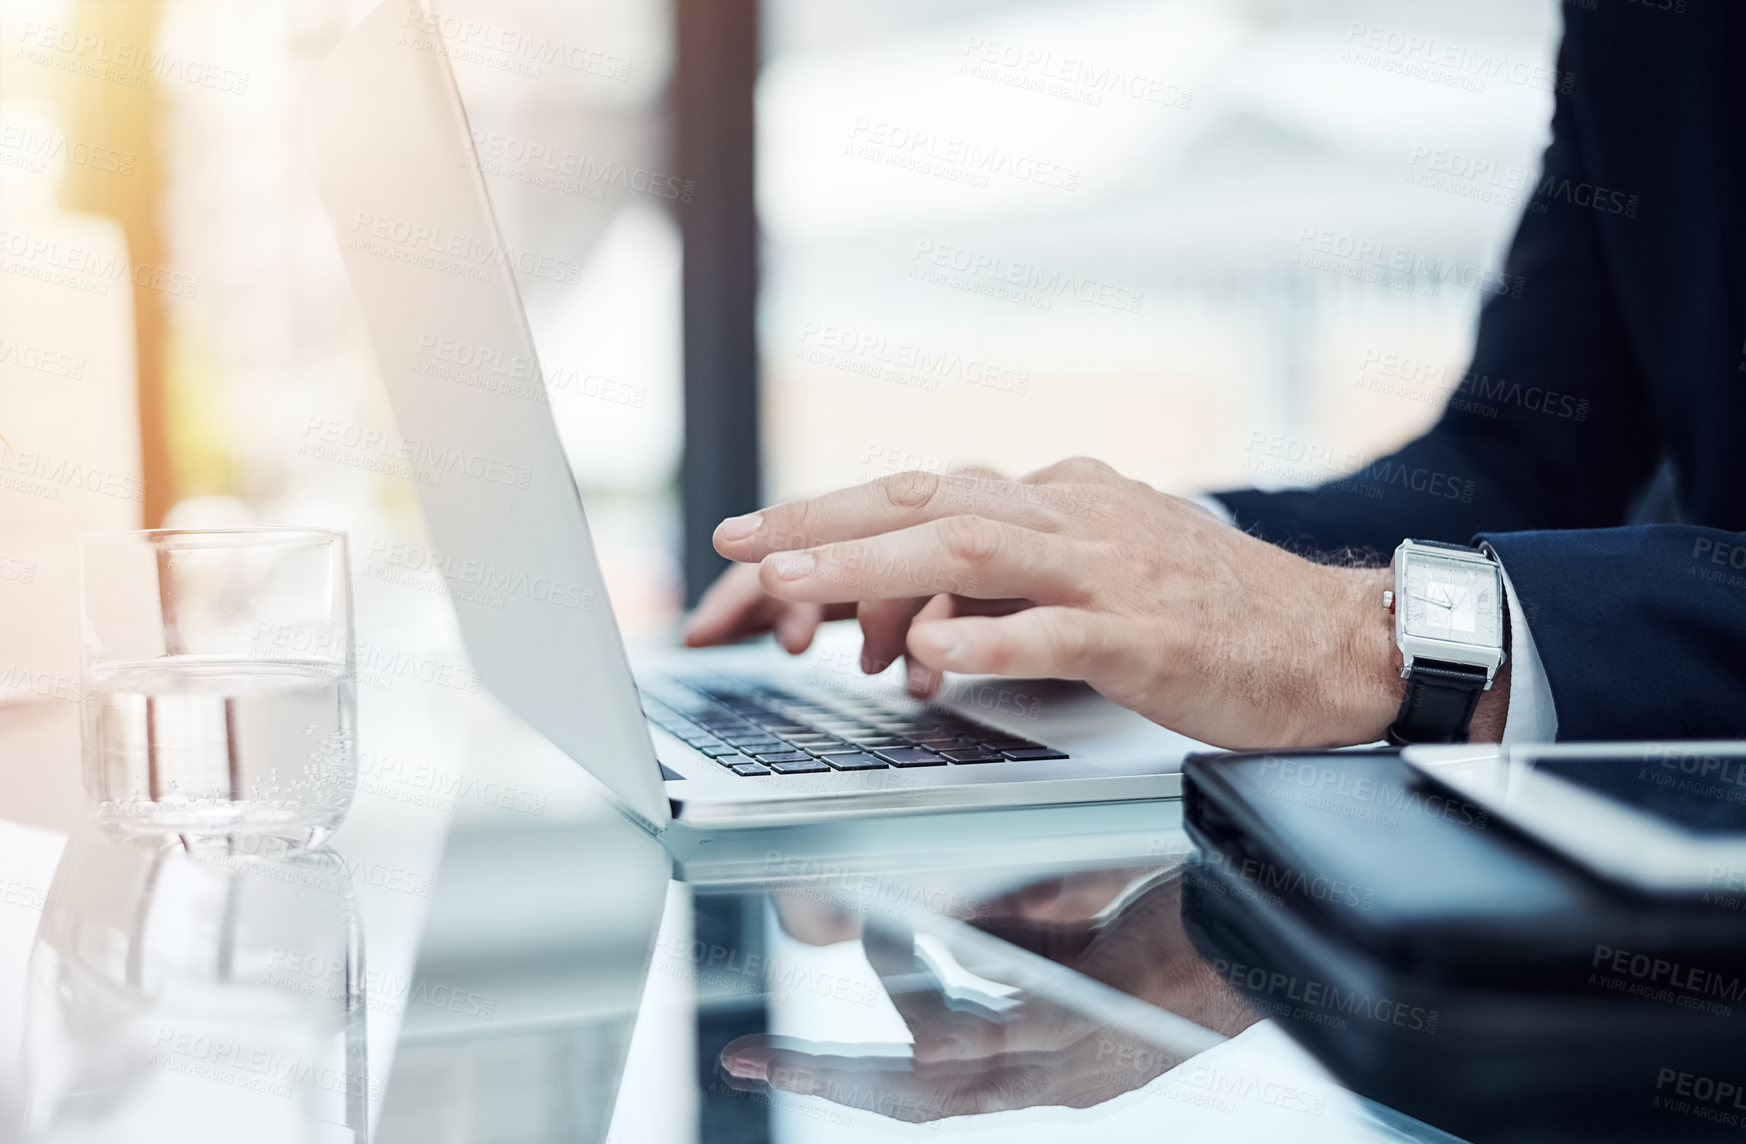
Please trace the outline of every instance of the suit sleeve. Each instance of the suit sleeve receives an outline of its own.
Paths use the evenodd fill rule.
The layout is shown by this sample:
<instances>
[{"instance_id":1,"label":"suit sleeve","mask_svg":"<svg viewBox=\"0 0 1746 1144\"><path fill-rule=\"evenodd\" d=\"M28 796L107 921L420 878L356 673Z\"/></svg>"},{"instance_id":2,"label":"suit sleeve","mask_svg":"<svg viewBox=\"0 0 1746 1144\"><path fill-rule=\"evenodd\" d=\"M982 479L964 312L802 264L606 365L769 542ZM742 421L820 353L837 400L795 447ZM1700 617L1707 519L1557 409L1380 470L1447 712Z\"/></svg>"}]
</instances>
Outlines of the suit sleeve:
<instances>
[{"instance_id":1,"label":"suit sleeve","mask_svg":"<svg viewBox=\"0 0 1746 1144\"><path fill-rule=\"evenodd\" d=\"M1746 738L1746 533L1683 525L1644 525L1620 528L1483 534L1508 572L1539 655L1552 696L1559 740Z\"/></svg>"},{"instance_id":2,"label":"suit sleeve","mask_svg":"<svg viewBox=\"0 0 1746 1144\"><path fill-rule=\"evenodd\" d=\"M1248 490L1217 493L1240 527L1295 550L1389 553L1405 536L1465 543L1477 532L1596 528L1624 523L1633 498L1659 463L1660 448L1643 382L1620 312L1598 228L1601 216L1550 197L1535 197L1523 215L1495 289L1482 307L1474 357L1438 422L1427 434L1345 477L1308 490L1269 492ZM1569 94L1559 94L1541 179L1585 181L1583 148ZM1567 31L1559 56L1560 75L1580 68L1581 44Z\"/></svg>"},{"instance_id":3,"label":"suit sleeve","mask_svg":"<svg viewBox=\"0 0 1746 1144\"><path fill-rule=\"evenodd\" d=\"M1306 491L1218 493L1237 525L1290 548L1323 552L1353 550L1384 556L1407 536L1458 542L1489 541L1507 571L1543 669L1559 740L1746 737L1746 533L1686 525L1620 526L1659 461L1661 436L1617 298L1621 294L1602 239L1603 216L1539 195L1524 214L1506 260L1502 288L1483 306L1472 364L1435 426L1427 434L1348 477ZM1577 113L1581 89L1559 96L1541 179L1589 181ZM1605 70L1585 65L1584 39L1593 29L1575 20L1560 47L1559 72L1587 79Z\"/></svg>"}]
</instances>

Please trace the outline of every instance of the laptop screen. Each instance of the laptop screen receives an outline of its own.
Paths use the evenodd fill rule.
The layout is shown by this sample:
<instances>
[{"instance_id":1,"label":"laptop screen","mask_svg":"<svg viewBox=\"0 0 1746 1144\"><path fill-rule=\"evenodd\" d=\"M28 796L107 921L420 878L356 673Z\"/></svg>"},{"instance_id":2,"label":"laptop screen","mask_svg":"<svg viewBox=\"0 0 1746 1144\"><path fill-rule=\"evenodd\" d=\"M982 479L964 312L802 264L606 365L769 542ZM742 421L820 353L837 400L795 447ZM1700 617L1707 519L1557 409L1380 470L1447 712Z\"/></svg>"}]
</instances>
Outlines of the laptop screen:
<instances>
[{"instance_id":1,"label":"laptop screen","mask_svg":"<svg viewBox=\"0 0 1746 1144\"><path fill-rule=\"evenodd\" d=\"M348 35L310 79L300 111L302 141L366 322L399 429L390 457L412 475L434 549L423 558L445 578L473 666L496 697L602 781L626 809L658 829L669 817L662 781L576 487L556 429L515 276L543 256L505 243L493 213L442 40L406 34L430 19L416 0L385 0Z\"/></svg>"}]
</instances>

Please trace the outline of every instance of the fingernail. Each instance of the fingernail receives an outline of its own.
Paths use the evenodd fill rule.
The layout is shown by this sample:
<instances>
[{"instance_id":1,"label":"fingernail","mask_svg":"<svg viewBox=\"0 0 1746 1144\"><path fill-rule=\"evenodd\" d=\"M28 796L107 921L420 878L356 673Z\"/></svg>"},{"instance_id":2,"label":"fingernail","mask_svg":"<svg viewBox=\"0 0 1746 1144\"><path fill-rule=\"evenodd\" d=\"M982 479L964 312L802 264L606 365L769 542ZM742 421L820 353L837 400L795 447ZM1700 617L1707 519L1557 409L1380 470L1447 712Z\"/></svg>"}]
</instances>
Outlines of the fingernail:
<instances>
[{"instance_id":1,"label":"fingernail","mask_svg":"<svg viewBox=\"0 0 1746 1144\"><path fill-rule=\"evenodd\" d=\"M800 552L784 552L770 557L768 562L781 580L798 580L812 573L815 567L815 559L810 553Z\"/></svg>"},{"instance_id":2,"label":"fingernail","mask_svg":"<svg viewBox=\"0 0 1746 1144\"><path fill-rule=\"evenodd\" d=\"M753 535L761 527L763 519L760 513L725 518L718 526L717 532L721 539L728 541L736 541L743 540Z\"/></svg>"},{"instance_id":3,"label":"fingernail","mask_svg":"<svg viewBox=\"0 0 1746 1144\"><path fill-rule=\"evenodd\" d=\"M723 1063L728 1072L741 1079L764 1080L767 1070L767 1062L755 1056L735 1054L726 1057Z\"/></svg>"}]
</instances>

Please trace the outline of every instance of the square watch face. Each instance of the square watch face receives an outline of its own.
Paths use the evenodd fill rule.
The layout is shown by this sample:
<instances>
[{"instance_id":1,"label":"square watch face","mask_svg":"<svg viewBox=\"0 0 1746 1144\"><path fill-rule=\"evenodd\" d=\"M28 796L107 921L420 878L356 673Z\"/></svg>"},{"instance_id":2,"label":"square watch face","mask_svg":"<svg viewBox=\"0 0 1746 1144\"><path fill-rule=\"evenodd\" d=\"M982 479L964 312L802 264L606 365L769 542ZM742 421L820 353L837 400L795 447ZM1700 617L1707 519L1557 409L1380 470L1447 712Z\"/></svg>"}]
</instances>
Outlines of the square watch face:
<instances>
[{"instance_id":1,"label":"square watch face","mask_svg":"<svg viewBox=\"0 0 1746 1144\"><path fill-rule=\"evenodd\" d=\"M1497 599L1502 586L1495 564L1415 553L1408 557L1399 608L1404 608L1404 627L1407 635L1501 648L1501 610Z\"/></svg>"}]
</instances>

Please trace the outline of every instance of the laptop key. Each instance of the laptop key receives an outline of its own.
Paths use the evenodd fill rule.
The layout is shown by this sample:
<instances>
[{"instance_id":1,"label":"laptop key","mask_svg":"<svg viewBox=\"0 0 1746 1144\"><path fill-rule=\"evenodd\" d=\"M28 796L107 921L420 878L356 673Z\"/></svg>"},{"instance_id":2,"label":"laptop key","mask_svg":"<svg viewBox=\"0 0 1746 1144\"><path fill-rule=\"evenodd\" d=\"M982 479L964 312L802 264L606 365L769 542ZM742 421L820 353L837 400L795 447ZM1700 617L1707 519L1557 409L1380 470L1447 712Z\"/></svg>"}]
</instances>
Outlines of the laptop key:
<instances>
[{"instance_id":1,"label":"laptop key","mask_svg":"<svg viewBox=\"0 0 1746 1144\"><path fill-rule=\"evenodd\" d=\"M801 756L801 760L791 761L772 761L768 763L772 770L780 774L797 774L826 772L831 769L825 764L808 756Z\"/></svg>"},{"instance_id":2,"label":"laptop key","mask_svg":"<svg viewBox=\"0 0 1746 1144\"><path fill-rule=\"evenodd\" d=\"M1006 749L1001 752L1007 759L1018 761L1031 761L1065 759L1069 757L1066 753L1043 747L1031 747L1033 748Z\"/></svg>"},{"instance_id":3,"label":"laptop key","mask_svg":"<svg viewBox=\"0 0 1746 1144\"><path fill-rule=\"evenodd\" d=\"M980 740L980 744L991 749L1003 751L1016 750L1046 749L1041 744L1021 738L998 735Z\"/></svg>"},{"instance_id":4,"label":"laptop key","mask_svg":"<svg viewBox=\"0 0 1746 1144\"><path fill-rule=\"evenodd\" d=\"M876 751L876 756L897 767L906 767L944 765L945 759L937 753L919 748L893 748Z\"/></svg>"},{"instance_id":5,"label":"laptop key","mask_svg":"<svg viewBox=\"0 0 1746 1144\"><path fill-rule=\"evenodd\" d=\"M873 755L863 752L849 753L823 754L818 757L835 770L851 771L875 769L885 769L888 764Z\"/></svg>"},{"instance_id":6,"label":"laptop key","mask_svg":"<svg viewBox=\"0 0 1746 1144\"><path fill-rule=\"evenodd\" d=\"M737 765L732 768L735 773L742 776L755 776L768 775L772 773L771 769L756 763L749 762Z\"/></svg>"},{"instance_id":7,"label":"laptop key","mask_svg":"<svg viewBox=\"0 0 1746 1144\"><path fill-rule=\"evenodd\" d=\"M738 747L718 742L712 745L695 747L702 753L714 757L733 755L742 753Z\"/></svg>"},{"instance_id":8,"label":"laptop key","mask_svg":"<svg viewBox=\"0 0 1746 1144\"><path fill-rule=\"evenodd\" d=\"M1006 757L998 752L977 748L947 750L941 752L951 763L968 764L989 763L1006 761Z\"/></svg>"},{"instance_id":9,"label":"laptop key","mask_svg":"<svg viewBox=\"0 0 1746 1144\"><path fill-rule=\"evenodd\" d=\"M785 763L796 763L810 761L813 757L805 752L797 751L781 751L766 753L754 753L754 758L758 761L766 764Z\"/></svg>"}]
</instances>

